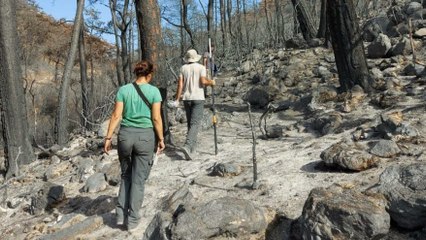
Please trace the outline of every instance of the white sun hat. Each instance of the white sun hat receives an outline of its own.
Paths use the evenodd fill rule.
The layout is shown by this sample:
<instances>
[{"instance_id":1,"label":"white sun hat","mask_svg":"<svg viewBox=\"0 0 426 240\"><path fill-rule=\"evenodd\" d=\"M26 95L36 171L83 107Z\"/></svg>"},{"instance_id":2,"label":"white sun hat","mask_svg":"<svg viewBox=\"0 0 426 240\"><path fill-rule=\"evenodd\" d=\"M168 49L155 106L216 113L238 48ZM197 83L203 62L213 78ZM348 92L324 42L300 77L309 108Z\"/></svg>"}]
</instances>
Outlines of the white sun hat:
<instances>
[{"instance_id":1,"label":"white sun hat","mask_svg":"<svg viewBox=\"0 0 426 240\"><path fill-rule=\"evenodd\" d=\"M201 59L202 56L198 54L196 50L195 49L191 49L187 51L183 59L186 63L190 63L197 62Z\"/></svg>"}]
</instances>

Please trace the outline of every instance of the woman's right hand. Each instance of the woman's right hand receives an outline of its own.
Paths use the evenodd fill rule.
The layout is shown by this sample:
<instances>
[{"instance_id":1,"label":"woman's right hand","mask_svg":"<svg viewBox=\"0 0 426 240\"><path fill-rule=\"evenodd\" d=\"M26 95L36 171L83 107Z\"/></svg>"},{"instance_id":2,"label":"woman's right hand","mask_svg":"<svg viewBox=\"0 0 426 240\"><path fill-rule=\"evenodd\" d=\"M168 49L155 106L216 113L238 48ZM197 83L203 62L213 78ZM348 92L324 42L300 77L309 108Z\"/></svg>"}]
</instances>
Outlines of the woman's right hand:
<instances>
[{"instance_id":1,"label":"woman's right hand","mask_svg":"<svg viewBox=\"0 0 426 240\"><path fill-rule=\"evenodd\" d=\"M106 138L104 144L104 151L107 155L108 153L112 148L111 139Z\"/></svg>"}]
</instances>

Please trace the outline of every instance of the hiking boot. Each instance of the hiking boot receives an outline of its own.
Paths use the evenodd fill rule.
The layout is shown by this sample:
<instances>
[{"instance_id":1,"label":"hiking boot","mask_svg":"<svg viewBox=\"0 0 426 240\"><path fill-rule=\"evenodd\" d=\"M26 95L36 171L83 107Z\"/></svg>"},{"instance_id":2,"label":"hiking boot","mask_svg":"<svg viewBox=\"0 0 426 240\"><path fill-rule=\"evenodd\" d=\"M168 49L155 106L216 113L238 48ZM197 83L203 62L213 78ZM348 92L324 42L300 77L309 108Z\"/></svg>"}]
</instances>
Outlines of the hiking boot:
<instances>
[{"instance_id":1,"label":"hiking boot","mask_svg":"<svg viewBox=\"0 0 426 240\"><path fill-rule=\"evenodd\" d=\"M137 227L129 228L129 226L127 230L130 234L134 235L138 232L138 228Z\"/></svg>"},{"instance_id":2,"label":"hiking boot","mask_svg":"<svg viewBox=\"0 0 426 240\"><path fill-rule=\"evenodd\" d=\"M117 226L121 226L124 225L124 218L120 217L117 216L116 223Z\"/></svg>"},{"instance_id":3,"label":"hiking boot","mask_svg":"<svg viewBox=\"0 0 426 240\"><path fill-rule=\"evenodd\" d=\"M181 148L181 149L185 156L186 160L192 160L191 152L190 152L189 148L184 146L184 147Z\"/></svg>"}]
</instances>

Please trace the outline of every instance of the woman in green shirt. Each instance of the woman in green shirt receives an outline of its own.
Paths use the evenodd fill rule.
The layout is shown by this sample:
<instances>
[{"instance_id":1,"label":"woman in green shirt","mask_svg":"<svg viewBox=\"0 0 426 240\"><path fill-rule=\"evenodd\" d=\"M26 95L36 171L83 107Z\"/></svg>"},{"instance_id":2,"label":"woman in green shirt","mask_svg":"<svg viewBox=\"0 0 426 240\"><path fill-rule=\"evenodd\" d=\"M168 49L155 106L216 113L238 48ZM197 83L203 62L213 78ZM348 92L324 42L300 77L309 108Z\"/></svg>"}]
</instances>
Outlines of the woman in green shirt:
<instances>
[{"instance_id":1,"label":"woman in green shirt","mask_svg":"<svg viewBox=\"0 0 426 240\"><path fill-rule=\"evenodd\" d=\"M152 79L154 70L153 64L144 60L137 63L134 69L136 77L135 85L130 83L120 87L117 93L115 107L111 117L105 141L104 150L107 154L111 147L111 139L114 131L122 118L118 135L118 152L121 169L121 180L116 211L118 225L126 225L128 230L135 229L139 223L141 217L139 211L142 205L144 192L144 185L145 181L148 177L153 161L153 154L156 147L157 154L165 148L161 115L161 96L158 88L149 84ZM138 93L136 87L138 87L146 98L147 104ZM155 134L157 137L157 146L155 146Z\"/></svg>"}]
</instances>

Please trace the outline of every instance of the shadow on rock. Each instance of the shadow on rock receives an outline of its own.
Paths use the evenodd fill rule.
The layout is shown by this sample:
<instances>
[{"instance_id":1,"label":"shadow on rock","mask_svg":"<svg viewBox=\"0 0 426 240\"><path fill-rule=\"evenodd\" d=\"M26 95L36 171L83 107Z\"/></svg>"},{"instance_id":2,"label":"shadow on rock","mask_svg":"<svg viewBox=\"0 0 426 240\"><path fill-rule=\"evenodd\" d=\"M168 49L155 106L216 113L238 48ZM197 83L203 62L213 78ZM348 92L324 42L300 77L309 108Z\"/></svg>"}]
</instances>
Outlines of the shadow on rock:
<instances>
[{"instance_id":1,"label":"shadow on rock","mask_svg":"<svg viewBox=\"0 0 426 240\"><path fill-rule=\"evenodd\" d=\"M356 173L358 171L354 171L345 169L335 166L327 166L324 161L320 160L312 162L311 162L302 166L300 169L301 170L305 172L314 173L348 173L348 174L352 173Z\"/></svg>"}]
</instances>

